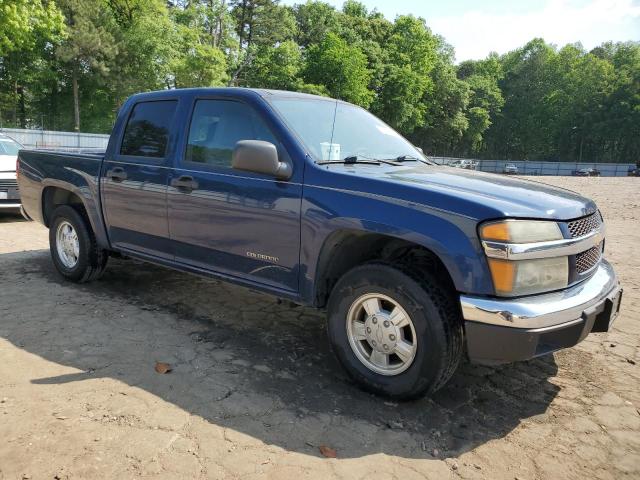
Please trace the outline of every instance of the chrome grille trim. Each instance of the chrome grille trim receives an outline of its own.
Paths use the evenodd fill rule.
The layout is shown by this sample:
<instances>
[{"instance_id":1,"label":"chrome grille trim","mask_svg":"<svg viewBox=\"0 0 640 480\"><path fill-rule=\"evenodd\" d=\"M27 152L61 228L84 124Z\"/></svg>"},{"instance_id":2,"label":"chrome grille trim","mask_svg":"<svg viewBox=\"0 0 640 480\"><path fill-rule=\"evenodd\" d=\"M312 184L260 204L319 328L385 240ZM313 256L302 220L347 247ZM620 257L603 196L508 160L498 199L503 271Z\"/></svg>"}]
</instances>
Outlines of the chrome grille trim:
<instances>
[{"instance_id":1,"label":"chrome grille trim","mask_svg":"<svg viewBox=\"0 0 640 480\"><path fill-rule=\"evenodd\" d=\"M5 189L14 188L18 188L17 180L13 179L0 179L0 189L7 190Z\"/></svg>"},{"instance_id":2,"label":"chrome grille trim","mask_svg":"<svg viewBox=\"0 0 640 480\"><path fill-rule=\"evenodd\" d=\"M566 224L569 232L572 238L577 238L582 237L600 228L603 223L602 214L598 211L593 214L583 218L567 222Z\"/></svg>"},{"instance_id":3,"label":"chrome grille trim","mask_svg":"<svg viewBox=\"0 0 640 480\"><path fill-rule=\"evenodd\" d=\"M603 243L601 242L600 244L590 249L580 253L576 255L575 259L576 265L576 272L580 275L586 273L596 267L600 261L602 257Z\"/></svg>"},{"instance_id":4,"label":"chrome grille trim","mask_svg":"<svg viewBox=\"0 0 640 480\"><path fill-rule=\"evenodd\" d=\"M600 228L582 237L552 241L522 244L515 244L491 241L484 241L482 242L486 255L491 258L511 260L521 260L556 257L572 255L576 255L592 248L600 244L605 239L605 228L603 223Z\"/></svg>"}]
</instances>

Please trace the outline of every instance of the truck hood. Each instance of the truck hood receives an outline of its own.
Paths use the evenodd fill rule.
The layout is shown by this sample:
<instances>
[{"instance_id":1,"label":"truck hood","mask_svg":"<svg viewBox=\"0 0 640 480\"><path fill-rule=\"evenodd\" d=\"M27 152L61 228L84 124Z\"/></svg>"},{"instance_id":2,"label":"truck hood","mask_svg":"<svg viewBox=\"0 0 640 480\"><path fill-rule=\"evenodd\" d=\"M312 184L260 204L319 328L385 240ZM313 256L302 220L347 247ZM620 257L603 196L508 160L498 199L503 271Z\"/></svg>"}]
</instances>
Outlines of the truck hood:
<instances>
[{"instance_id":1,"label":"truck hood","mask_svg":"<svg viewBox=\"0 0 640 480\"><path fill-rule=\"evenodd\" d=\"M0 155L0 172L15 172L16 167L16 163L17 157L14 155Z\"/></svg>"},{"instance_id":2,"label":"truck hood","mask_svg":"<svg viewBox=\"0 0 640 480\"><path fill-rule=\"evenodd\" d=\"M445 209L449 209L465 215L487 218L493 216L532 218L544 218L562 220L572 219L594 213L597 208L593 201L568 190L543 184L537 181L530 181L494 174L466 170L443 166L414 165L410 167L394 167L377 172L376 176L382 175L383 180L418 190L423 195L413 195L410 191L406 191L407 200L416 201L427 192L435 197L424 203ZM357 172L362 175L364 168ZM373 169L366 172L374 174Z\"/></svg>"}]
</instances>

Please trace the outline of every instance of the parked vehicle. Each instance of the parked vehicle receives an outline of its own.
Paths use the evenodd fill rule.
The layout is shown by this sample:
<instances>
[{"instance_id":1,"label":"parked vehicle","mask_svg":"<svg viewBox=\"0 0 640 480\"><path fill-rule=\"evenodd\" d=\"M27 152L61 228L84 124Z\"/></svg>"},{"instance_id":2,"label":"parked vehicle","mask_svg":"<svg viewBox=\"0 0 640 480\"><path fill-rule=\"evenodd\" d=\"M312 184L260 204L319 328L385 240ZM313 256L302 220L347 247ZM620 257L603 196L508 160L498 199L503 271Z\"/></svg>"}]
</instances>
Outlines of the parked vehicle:
<instances>
[{"instance_id":1,"label":"parked vehicle","mask_svg":"<svg viewBox=\"0 0 640 480\"><path fill-rule=\"evenodd\" d=\"M349 374L367 390L399 398L408 398L435 391L447 382L465 355L473 362L492 364L524 360L577 344L591 332L607 331L618 313L622 291L611 265L603 259L604 223L594 202L561 188L432 164L399 134L365 110L344 102L296 93L231 88L170 90L132 96L120 110L105 156L22 150L19 155L19 184L26 214L48 227L53 263L62 276L77 282L94 280L104 271L110 254L115 252L192 273L219 278L298 303L327 310L329 339L339 360Z\"/></svg>"},{"instance_id":2,"label":"parked vehicle","mask_svg":"<svg viewBox=\"0 0 640 480\"><path fill-rule=\"evenodd\" d=\"M471 160L457 160L448 164L451 166L457 168L465 169L470 170L476 170L477 168L477 162L475 162Z\"/></svg>"},{"instance_id":3,"label":"parked vehicle","mask_svg":"<svg viewBox=\"0 0 640 480\"><path fill-rule=\"evenodd\" d=\"M518 168L515 164L511 163L505 164L505 165L503 169L503 173L508 175L513 174L513 175L518 174Z\"/></svg>"},{"instance_id":4,"label":"parked vehicle","mask_svg":"<svg viewBox=\"0 0 640 480\"><path fill-rule=\"evenodd\" d=\"M577 176L601 176L601 172L597 169L595 168L582 168L584 169L574 170L572 175Z\"/></svg>"},{"instance_id":5,"label":"parked vehicle","mask_svg":"<svg viewBox=\"0 0 640 480\"><path fill-rule=\"evenodd\" d=\"M19 143L6 135L0 134L0 212L8 210L18 210L20 207L20 198L16 178L16 164L18 152L22 147Z\"/></svg>"}]
</instances>

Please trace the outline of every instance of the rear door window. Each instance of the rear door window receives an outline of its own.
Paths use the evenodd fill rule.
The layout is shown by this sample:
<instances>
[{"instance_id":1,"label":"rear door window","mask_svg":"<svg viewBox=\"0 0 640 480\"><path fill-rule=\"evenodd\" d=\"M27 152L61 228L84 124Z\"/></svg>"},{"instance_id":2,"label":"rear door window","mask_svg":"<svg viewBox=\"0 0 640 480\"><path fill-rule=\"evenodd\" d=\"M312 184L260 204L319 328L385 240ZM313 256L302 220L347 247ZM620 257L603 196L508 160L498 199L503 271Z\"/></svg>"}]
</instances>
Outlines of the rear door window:
<instances>
[{"instance_id":1,"label":"rear door window","mask_svg":"<svg viewBox=\"0 0 640 480\"><path fill-rule=\"evenodd\" d=\"M161 159L166 156L170 132L177 105L176 99L166 101L141 102L135 105L130 115L124 134L120 152L121 155L157 158Z\"/></svg>"}]
</instances>

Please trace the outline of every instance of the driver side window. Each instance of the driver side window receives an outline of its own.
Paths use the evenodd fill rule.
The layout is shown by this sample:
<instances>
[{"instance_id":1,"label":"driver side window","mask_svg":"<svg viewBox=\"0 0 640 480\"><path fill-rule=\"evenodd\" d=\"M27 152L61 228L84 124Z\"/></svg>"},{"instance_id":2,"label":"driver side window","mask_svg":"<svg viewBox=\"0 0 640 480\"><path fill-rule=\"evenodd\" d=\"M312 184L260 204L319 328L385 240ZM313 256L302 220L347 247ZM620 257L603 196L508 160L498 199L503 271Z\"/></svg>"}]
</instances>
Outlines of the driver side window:
<instances>
[{"instance_id":1,"label":"driver side window","mask_svg":"<svg viewBox=\"0 0 640 480\"><path fill-rule=\"evenodd\" d=\"M226 100L197 100L194 108L190 126L186 151L185 162L193 163L215 167L231 168L233 150L237 142L241 140L262 140L277 144L275 137L253 109L244 103Z\"/></svg>"}]
</instances>

